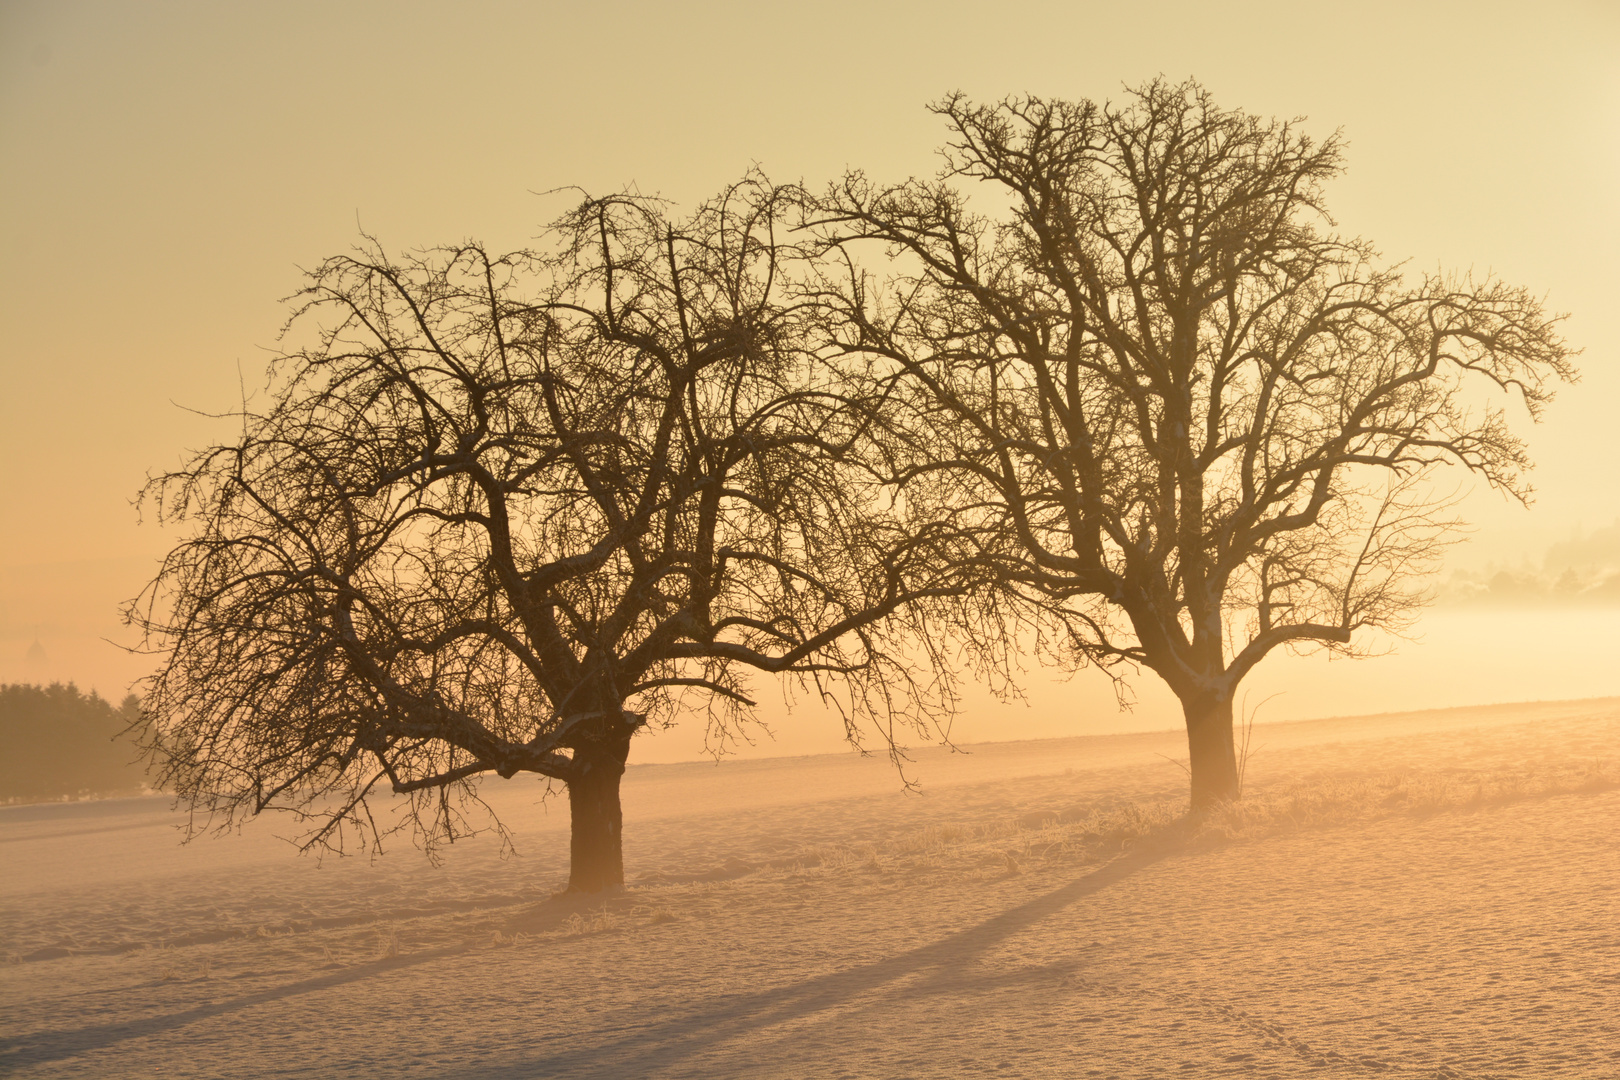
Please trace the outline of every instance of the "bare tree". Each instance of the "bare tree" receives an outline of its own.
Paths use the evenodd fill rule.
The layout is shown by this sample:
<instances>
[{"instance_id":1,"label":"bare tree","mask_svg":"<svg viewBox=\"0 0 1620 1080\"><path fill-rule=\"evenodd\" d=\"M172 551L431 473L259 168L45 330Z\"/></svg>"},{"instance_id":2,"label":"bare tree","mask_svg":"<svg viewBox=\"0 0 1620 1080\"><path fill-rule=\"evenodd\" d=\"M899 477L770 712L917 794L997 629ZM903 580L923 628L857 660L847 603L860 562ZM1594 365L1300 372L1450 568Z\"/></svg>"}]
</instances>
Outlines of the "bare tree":
<instances>
[{"instance_id":1,"label":"bare tree","mask_svg":"<svg viewBox=\"0 0 1620 1080\"><path fill-rule=\"evenodd\" d=\"M1195 807L1238 795L1231 703L1240 680L1277 647L1323 647L1354 654L1364 628L1401 629L1422 599L1415 587L1452 527L1430 475L1454 463L1523 500L1526 451L1483 391L1507 392L1537 416L1556 380L1575 378L1570 352L1535 296L1496 281L1429 273L1414 280L1379 262L1369 243L1332 234L1322 186L1343 168L1339 138L1315 141L1291 124L1220 109L1197 84L1150 83L1117 105L1024 98L983 107L955 95L932 107L952 128L941 178L883 187L854 172L830 190L815 219L831 260L823 300L840 314L842 346L853 355L882 358L910 415L910 457L896 462L895 478L912 499L975 509L1001 523L1004 583L1063 620L1071 656L1148 668L1169 684L1185 710ZM891 276L879 281L860 270L862 246L882 245ZM976 213L959 181L979 182L971 198L1010 203L1010 213Z\"/></svg>"},{"instance_id":2,"label":"bare tree","mask_svg":"<svg viewBox=\"0 0 1620 1080\"><path fill-rule=\"evenodd\" d=\"M913 682L905 648L925 617L922 602L961 593L948 537L887 503L858 466L869 411L804 342L803 311L778 296L790 252L775 235L787 194L755 176L679 223L657 201L630 196L588 200L554 226L547 250L492 257L475 243L392 261L375 244L322 264L299 296L290 329L317 328L311 344L277 361L270 409L245 416L242 436L149 483L145 498L191 531L127 615L164 659L145 696L149 755L204 828L278 808L312 823L305 846L377 845L394 829L409 829L430 850L484 824L478 777L533 772L566 784L572 813L572 890L595 891L623 883L620 783L633 736L647 723L667 724L694 694L722 738L753 704L743 671L796 674L843 702L851 735L861 712L886 724L928 721L929 689Z\"/></svg>"}]
</instances>

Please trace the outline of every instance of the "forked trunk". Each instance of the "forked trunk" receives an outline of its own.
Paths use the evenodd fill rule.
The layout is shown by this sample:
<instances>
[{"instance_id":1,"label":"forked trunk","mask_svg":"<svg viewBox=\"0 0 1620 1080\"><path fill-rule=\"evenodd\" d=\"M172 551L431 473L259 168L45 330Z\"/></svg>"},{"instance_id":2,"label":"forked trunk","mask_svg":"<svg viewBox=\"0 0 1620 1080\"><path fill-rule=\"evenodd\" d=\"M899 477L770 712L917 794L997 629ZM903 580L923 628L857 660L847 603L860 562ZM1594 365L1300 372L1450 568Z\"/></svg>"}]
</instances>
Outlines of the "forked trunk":
<instances>
[{"instance_id":1,"label":"forked trunk","mask_svg":"<svg viewBox=\"0 0 1620 1080\"><path fill-rule=\"evenodd\" d=\"M1231 698L1226 694L1212 694L1182 701L1188 736L1192 807L1196 810L1239 798L1239 779L1233 727L1233 710Z\"/></svg>"},{"instance_id":2,"label":"forked trunk","mask_svg":"<svg viewBox=\"0 0 1620 1080\"><path fill-rule=\"evenodd\" d=\"M574 759L575 769L568 782L571 822L571 867L568 891L593 893L622 886L624 881L620 784L628 754L629 737L577 748Z\"/></svg>"}]
</instances>

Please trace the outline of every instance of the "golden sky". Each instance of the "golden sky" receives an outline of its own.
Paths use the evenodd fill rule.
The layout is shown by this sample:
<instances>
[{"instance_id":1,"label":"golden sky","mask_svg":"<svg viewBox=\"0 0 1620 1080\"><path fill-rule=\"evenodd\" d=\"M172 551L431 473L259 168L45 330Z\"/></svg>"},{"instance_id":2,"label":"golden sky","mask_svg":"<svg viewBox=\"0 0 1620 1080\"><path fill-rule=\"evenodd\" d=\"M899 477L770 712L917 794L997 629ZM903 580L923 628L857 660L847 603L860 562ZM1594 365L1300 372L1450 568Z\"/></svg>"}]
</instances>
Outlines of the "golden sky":
<instances>
[{"instance_id":1,"label":"golden sky","mask_svg":"<svg viewBox=\"0 0 1620 1080\"><path fill-rule=\"evenodd\" d=\"M0 679L23 678L22 656L36 636L82 681L115 694L143 665L95 641L117 633L115 604L135 592L175 536L137 522L130 501L147 471L177 464L186 449L231 437L231 424L197 414L229 411L258 386L299 270L351 245L362 226L393 249L478 237L495 248L522 246L574 196L535 194L574 184L598 193L633 184L690 205L757 162L773 177L821 182L854 164L881 178L933 171L942 128L922 105L955 88L985 100L1016 92L1103 98L1157 75L1199 78L1223 106L1307 120L1319 134L1344 129L1350 171L1329 190L1340 226L1421 269L1487 269L1546 294L1584 354L1582 385L1565 392L1532 437L1539 502L1528 514L1481 495L1465 507L1481 528L1469 557L1536 554L1554 540L1619 518L1620 304L1620 5L1599 2L1298 4L1285 2L1027 3L1002 9L979 3L315 3L244 4L6 0L0 7L0 533Z\"/></svg>"}]
</instances>

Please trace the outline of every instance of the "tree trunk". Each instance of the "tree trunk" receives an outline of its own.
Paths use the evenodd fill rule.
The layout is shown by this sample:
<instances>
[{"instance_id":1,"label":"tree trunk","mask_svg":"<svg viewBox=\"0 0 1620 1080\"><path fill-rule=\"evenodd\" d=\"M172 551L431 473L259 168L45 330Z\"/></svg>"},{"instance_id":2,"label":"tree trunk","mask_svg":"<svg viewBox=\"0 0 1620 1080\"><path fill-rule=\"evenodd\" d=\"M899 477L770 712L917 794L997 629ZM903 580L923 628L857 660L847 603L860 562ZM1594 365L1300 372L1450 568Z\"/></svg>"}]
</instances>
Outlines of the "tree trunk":
<instances>
[{"instance_id":1,"label":"tree trunk","mask_svg":"<svg viewBox=\"0 0 1620 1080\"><path fill-rule=\"evenodd\" d=\"M588 744L575 750L575 768L568 782L571 819L571 868L568 891L593 893L622 886L624 881L620 784L629 750L629 734L621 738L611 737L603 742Z\"/></svg>"},{"instance_id":2,"label":"tree trunk","mask_svg":"<svg viewBox=\"0 0 1620 1080\"><path fill-rule=\"evenodd\" d=\"M1229 693L1218 693L1182 700L1188 736L1192 807L1196 810L1239 798L1239 780L1234 739L1232 699Z\"/></svg>"}]
</instances>

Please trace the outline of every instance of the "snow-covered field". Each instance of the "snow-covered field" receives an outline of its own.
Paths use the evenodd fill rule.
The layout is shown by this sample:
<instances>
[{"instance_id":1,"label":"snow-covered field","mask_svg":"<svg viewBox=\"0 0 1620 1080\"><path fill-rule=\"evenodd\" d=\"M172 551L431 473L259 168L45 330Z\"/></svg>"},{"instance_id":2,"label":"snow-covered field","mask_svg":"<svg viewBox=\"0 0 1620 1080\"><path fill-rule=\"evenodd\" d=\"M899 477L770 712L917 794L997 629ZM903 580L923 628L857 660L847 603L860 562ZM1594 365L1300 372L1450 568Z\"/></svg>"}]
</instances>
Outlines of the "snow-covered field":
<instances>
[{"instance_id":1,"label":"snow-covered field","mask_svg":"<svg viewBox=\"0 0 1620 1080\"><path fill-rule=\"evenodd\" d=\"M966 754L921 750L909 770L922 794L903 794L888 762L849 755L632 767L625 780L627 891L609 900L548 899L566 878L566 803L540 801L535 783L490 784L491 800L514 831L519 854L505 859L493 837L456 845L439 868L405 845L374 861L301 858L274 837L279 821L180 847L166 800L138 799L0 809L0 1071L20 1076L757 1077L1620 1076L1620 699L1605 699L1256 726L1245 807L1193 827L1175 817L1186 786L1174 732L976 745Z\"/></svg>"}]
</instances>

